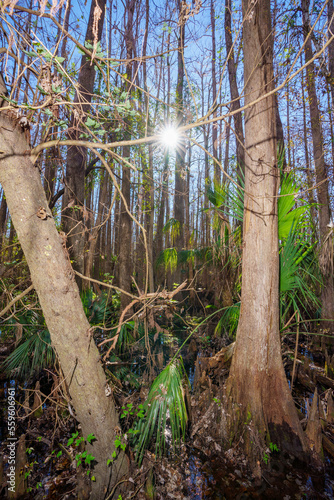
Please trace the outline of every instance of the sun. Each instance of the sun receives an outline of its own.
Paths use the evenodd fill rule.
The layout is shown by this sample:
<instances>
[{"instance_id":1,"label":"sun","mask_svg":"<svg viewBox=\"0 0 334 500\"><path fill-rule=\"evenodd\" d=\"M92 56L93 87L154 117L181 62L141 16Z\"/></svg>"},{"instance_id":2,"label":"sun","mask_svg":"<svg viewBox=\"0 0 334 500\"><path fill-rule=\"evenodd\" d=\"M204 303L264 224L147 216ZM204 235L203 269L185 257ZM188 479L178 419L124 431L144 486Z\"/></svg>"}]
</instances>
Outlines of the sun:
<instances>
[{"instance_id":1,"label":"sun","mask_svg":"<svg viewBox=\"0 0 334 500\"><path fill-rule=\"evenodd\" d=\"M171 125L170 126L166 126L162 131L160 135L161 139L160 139L162 143L163 143L165 147L173 149L177 147L179 145L180 141L180 134L177 128Z\"/></svg>"}]
</instances>

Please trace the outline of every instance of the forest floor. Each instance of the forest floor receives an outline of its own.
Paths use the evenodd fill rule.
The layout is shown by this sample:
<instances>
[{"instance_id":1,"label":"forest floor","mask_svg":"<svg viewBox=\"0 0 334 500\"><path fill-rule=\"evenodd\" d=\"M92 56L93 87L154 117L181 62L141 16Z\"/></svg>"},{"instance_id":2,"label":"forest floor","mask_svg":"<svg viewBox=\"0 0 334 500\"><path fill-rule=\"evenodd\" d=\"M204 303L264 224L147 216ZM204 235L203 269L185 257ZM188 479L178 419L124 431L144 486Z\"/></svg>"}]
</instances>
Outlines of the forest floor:
<instances>
[{"instance_id":1,"label":"forest floor","mask_svg":"<svg viewBox=\"0 0 334 500\"><path fill-rule=\"evenodd\" d=\"M202 330L187 345L182 354L192 387L190 398L191 421L185 442L174 452L167 446L167 455L161 458L155 456L154 449L146 451L141 467L137 468L134 455L128 445L127 451L131 467L130 480L123 484L122 499L187 499L191 500L252 498L257 499L334 499L334 458L329 443L334 441L334 421L327 421L325 416L330 395L334 387L334 380L328 376L327 366L330 355L312 347L306 337L301 339L298 348L298 361L295 366L296 378L293 394L304 429L315 388L318 386L320 415L323 431L324 459L322 467L307 467L288 455L284 455L275 450L266 450L263 457L261 479L253 476L246 458L235 447L223 452L218 436L217 412L219 412L221 388L228 373L228 363L220 364L219 369L212 361L217 353L227 342L221 339L208 343ZM80 498L84 499L87 491L87 484L83 477L88 468L76 467L75 455L79 451L68 444L68 439L78 430L77 421L69 414L67 403L62 399L47 401L42 395L51 391L53 379L46 370L39 381L43 404L39 409L35 399L29 410L19 407L16 434L21 440L21 453L19 457L21 476L21 498L47 499L54 500L78 498L78 482L81 490ZM1 427L0 435L0 497L6 494L5 490L8 453L6 429ZM131 401L135 407L144 399L149 387L142 386L141 390L126 394L120 390L115 393L115 399L120 408ZM288 336L282 341L283 355L287 375L290 381L293 367L294 342ZM2 378L0 388L0 397L3 404L10 382ZM17 401L25 400L24 388L17 385ZM0 406L4 413L5 403ZM169 440L167 427L167 445Z\"/></svg>"}]
</instances>

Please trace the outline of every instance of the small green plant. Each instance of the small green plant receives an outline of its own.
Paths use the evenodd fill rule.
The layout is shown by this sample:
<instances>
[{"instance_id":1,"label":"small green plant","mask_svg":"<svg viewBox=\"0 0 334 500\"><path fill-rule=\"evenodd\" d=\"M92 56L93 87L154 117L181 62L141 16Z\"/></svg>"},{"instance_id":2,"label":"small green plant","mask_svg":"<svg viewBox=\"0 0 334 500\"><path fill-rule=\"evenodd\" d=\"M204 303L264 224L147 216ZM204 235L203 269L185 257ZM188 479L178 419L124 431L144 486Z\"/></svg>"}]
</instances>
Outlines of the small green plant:
<instances>
[{"instance_id":1,"label":"small green plant","mask_svg":"<svg viewBox=\"0 0 334 500\"><path fill-rule=\"evenodd\" d=\"M123 411L120 417L120 418L124 418L130 415L134 415L133 408L133 404L131 403L127 403L127 408L124 406L122 406L122 409Z\"/></svg>"},{"instance_id":2,"label":"small green plant","mask_svg":"<svg viewBox=\"0 0 334 500\"><path fill-rule=\"evenodd\" d=\"M204 336L206 337L202 337L200 340L201 344L205 347L209 345L210 343L210 341L211 337L209 336Z\"/></svg>"},{"instance_id":3,"label":"small green plant","mask_svg":"<svg viewBox=\"0 0 334 500\"><path fill-rule=\"evenodd\" d=\"M108 466L113 463L117 456L117 451L115 451L119 448L125 451L126 447L126 443L123 443L122 440L122 436L117 436L114 442L115 446L115 450L113 452L110 459L107 460L107 464Z\"/></svg>"},{"instance_id":4,"label":"small green plant","mask_svg":"<svg viewBox=\"0 0 334 500\"><path fill-rule=\"evenodd\" d=\"M267 466L270 456L269 454L274 452L278 452L280 451L278 447L275 443L270 442L269 445L269 449L267 449L263 456L263 460Z\"/></svg>"},{"instance_id":5,"label":"small green plant","mask_svg":"<svg viewBox=\"0 0 334 500\"><path fill-rule=\"evenodd\" d=\"M251 412L249 411L247 412L247 416L246 420L245 425L248 425L250 422L252 418Z\"/></svg>"},{"instance_id":6,"label":"small green plant","mask_svg":"<svg viewBox=\"0 0 334 500\"><path fill-rule=\"evenodd\" d=\"M136 414L135 413L134 408L132 403L127 403L127 407L123 406L122 407L123 412L122 413L120 417L120 418L124 418L131 415L131 416ZM137 418L143 418L145 413L144 412L144 408L142 404L139 404L138 409L138 411L136 415Z\"/></svg>"},{"instance_id":7,"label":"small green plant","mask_svg":"<svg viewBox=\"0 0 334 500\"><path fill-rule=\"evenodd\" d=\"M86 440L82 437L78 437L79 434L78 431L76 433L72 433L72 437L68 440L67 446L71 446L75 440L75 446L78 447L81 443L85 441ZM89 436L91 436L90 434Z\"/></svg>"},{"instance_id":8,"label":"small green plant","mask_svg":"<svg viewBox=\"0 0 334 500\"><path fill-rule=\"evenodd\" d=\"M220 408L222 403L221 400L219 398L214 397L213 400L216 404L217 402L217 404Z\"/></svg>"},{"instance_id":9,"label":"small green plant","mask_svg":"<svg viewBox=\"0 0 334 500\"><path fill-rule=\"evenodd\" d=\"M96 438L94 434L89 434L86 439L86 441L84 437L79 437L79 432L72 433L72 437L68 440L67 445L68 447L74 445L76 447L80 446L81 443L85 443L87 442L91 444ZM79 452L75 455L76 465L78 468L82 464L89 466L95 460L94 456L86 451L81 451L83 452ZM87 476L91 475L91 470L90 469L86 471ZM90 477L91 481L96 481L95 476ZM57 458L63 453L60 451L58 451Z\"/></svg>"},{"instance_id":10,"label":"small green plant","mask_svg":"<svg viewBox=\"0 0 334 500\"><path fill-rule=\"evenodd\" d=\"M269 444L270 451L273 452L278 452L280 451L276 444L275 444L271 442Z\"/></svg>"},{"instance_id":11,"label":"small green plant","mask_svg":"<svg viewBox=\"0 0 334 500\"><path fill-rule=\"evenodd\" d=\"M78 452L80 453L76 454L77 466L80 466L83 461L84 461L85 464L90 465L91 463L95 458L94 456L90 454L86 451L82 452Z\"/></svg>"},{"instance_id":12,"label":"small green plant","mask_svg":"<svg viewBox=\"0 0 334 500\"><path fill-rule=\"evenodd\" d=\"M34 465L38 464L38 462L36 461L34 461L32 462L26 466L27 468L27 469L24 474L24 479L27 479L30 475L34 467Z\"/></svg>"}]
</instances>

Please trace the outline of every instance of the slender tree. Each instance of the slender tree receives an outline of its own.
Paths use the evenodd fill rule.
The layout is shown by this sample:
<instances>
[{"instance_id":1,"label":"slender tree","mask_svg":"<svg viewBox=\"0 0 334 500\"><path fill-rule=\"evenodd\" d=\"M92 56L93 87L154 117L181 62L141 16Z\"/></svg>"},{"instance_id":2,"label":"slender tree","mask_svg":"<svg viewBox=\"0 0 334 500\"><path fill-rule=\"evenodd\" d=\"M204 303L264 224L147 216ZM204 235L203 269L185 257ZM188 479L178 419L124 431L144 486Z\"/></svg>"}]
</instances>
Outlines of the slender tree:
<instances>
[{"instance_id":1,"label":"slender tree","mask_svg":"<svg viewBox=\"0 0 334 500\"><path fill-rule=\"evenodd\" d=\"M65 190L63 202L63 223L64 229L68 236L68 242L73 258L75 269L82 273L84 272L84 265L85 227L84 217L85 183L86 151L84 147L70 146L67 153L67 160L65 180ZM70 139L78 140L82 129L82 122L85 120L91 104L94 87L95 77L95 66L86 55L82 55L80 69L78 79L78 85L74 100L74 112L72 113L71 122L68 134ZM106 0L92 0L85 40L90 43L97 43L101 38L104 20ZM81 285L80 279L77 283Z\"/></svg>"},{"instance_id":2,"label":"slender tree","mask_svg":"<svg viewBox=\"0 0 334 500\"><path fill-rule=\"evenodd\" d=\"M119 286L125 291L130 293L131 287L131 278L133 265L131 256L132 240L132 220L128 212L131 207L131 179L130 168L123 162L122 169L122 192L123 196L121 200L120 225L120 230L121 238L119 252ZM134 47L135 43L133 33L134 12L136 4L136 0L127 0L125 9L126 21L125 40L127 60L126 69L127 80L131 82L132 76L132 60L134 53ZM131 126L130 119L125 119L126 127L124 139L127 140L131 139L130 126ZM130 300L127 295L121 293L121 307L124 309L128 304ZM128 159L130 156L130 146L123 146L123 157ZM130 93L130 84L126 82L126 91Z\"/></svg>"},{"instance_id":3,"label":"slender tree","mask_svg":"<svg viewBox=\"0 0 334 500\"><path fill-rule=\"evenodd\" d=\"M174 217L179 224L179 228L176 236L174 245L178 251L182 250L185 244L184 235L185 211L185 145L183 141L180 146L176 151L175 170L175 183L174 206ZM176 94L177 118L178 125L182 125L184 111L183 107L184 103L184 50L185 20L183 8L183 4L181 0L177 0L177 6L179 17L178 55L177 59L178 63ZM174 282L181 283L181 270L179 265L174 277Z\"/></svg>"},{"instance_id":4,"label":"slender tree","mask_svg":"<svg viewBox=\"0 0 334 500\"><path fill-rule=\"evenodd\" d=\"M211 28L212 42L212 93L212 97L214 105L214 110L213 117L217 116L217 94L216 71L216 36L215 15L215 11L214 0L211 0L210 7ZM218 123L215 123L212 128L212 145L213 157L217 159L218 133ZM216 183L220 184L221 172L219 166L215 161L214 168L214 179Z\"/></svg>"},{"instance_id":5,"label":"slender tree","mask_svg":"<svg viewBox=\"0 0 334 500\"><path fill-rule=\"evenodd\" d=\"M237 82L237 75L232 34L232 19L231 0L226 0L225 11L225 36L226 50L228 61L228 71L231 101L231 112L240 109L240 100ZM238 174L244 169L245 157L244 135L243 130L242 117L241 113L236 113L234 116L234 124L236 143Z\"/></svg>"},{"instance_id":6,"label":"slender tree","mask_svg":"<svg viewBox=\"0 0 334 500\"><path fill-rule=\"evenodd\" d=\"M322 308L322 318L332 320L334 320L334 287L331 257L328 246L329 242L327 236L329 232L329 225L331 216L329 203L327 170L325 160L325 154L321 120L315 83L315 77L316 73L314 65L311 61L313 54L311 37L309 36L310 28L309 0L302 0L302 6L303 26L305 45L305 61L310 63L307 68L307 88L309 100L309 108L310 112L314 162L315 166L315 173L317 185L317 194L319 206L319 227L321 250L321 257L320 261L323 277L323 284L321 296ZM333 324L330 322L324 322L324 326L333 331Z\"/></svg>"}]
</instances>

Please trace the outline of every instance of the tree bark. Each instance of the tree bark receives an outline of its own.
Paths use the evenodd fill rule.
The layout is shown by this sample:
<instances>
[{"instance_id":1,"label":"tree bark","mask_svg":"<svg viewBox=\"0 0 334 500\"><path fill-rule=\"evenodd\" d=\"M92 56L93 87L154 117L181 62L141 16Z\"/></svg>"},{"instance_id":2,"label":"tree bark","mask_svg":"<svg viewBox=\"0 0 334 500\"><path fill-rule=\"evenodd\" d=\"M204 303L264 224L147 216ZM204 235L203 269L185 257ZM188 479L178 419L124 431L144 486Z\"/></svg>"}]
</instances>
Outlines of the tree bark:
<instances>
[{"instance_id":1,"label":"tree bark","mask_svg":"<svg viewBox=\"0 0 334 500\"><path fill-rule=\"evenodd\" d=\"M231 5L231 0L226 0L225 15L225 37L226 49L228 60L228 70L231 100L231 112L240 109L240 98L237 84L236 65L234 58L234 54L232 34ZM244 170L245 156L244 143L245 143L243 130L242 117L241 112L234 114L234 124L236 140L237 164L237 172L239 176Z\"/></svg>"},{"instance_id":2,"label":"tree bark","mask_svg":"<svg viewBox=\"0 0 334 500\"><path fill-rule=\"evenodd\" d=\"M2 194L0 209L0 262L2 262L2 253L3 241L6 231L6 223L7 209L7 205L6 198L4 192Z\"/></svg>"},{"instance_id":3,"label":"tree bark","mask_svg":"<svg viewBox=\"0 0 334 500\"><path fill-rule=\"evenodd\" d=\"M86 149L76 146L72 146L68 148L65 182L63 221L64 230L67 234L69 247L73 258L73 267L81 273L85 272L84 271L85 224L83 214L85 195L85 183ZM83 54L78 79L78 90L74 98L75 112L72 116L70 129L68 134L70 139L74 139L78 140L81 132L81 123L84 121L89 110L94 88L95 74L95 67L87 57ZM101 8L101 14L98 22L97 35L97 40L101 40L105 11L106 0L92 0L91 7L85 41L93 41L94 12L96 7ZM81 286L81 281L77 279L79 286Z\"/></svg>"},{"instance_id":4,"label":"tree bark","mask_svg":"<svg viewBox=\"0 0 334 500\"><path fill-rule=\"evenodd\" d=\"M242 0L243 16L245 103L248 107L245 112L246 161L245 166L245 201L243 230L244 240L242 271L242 289L240 317L234 354L227 386L229 410L232 420L230 429L232 438L243 436L245 450L255 468L260 463L266 440L277 444L280 449L302 457L306 448L305 440L286 378L282 361L279 328L279 262L278 239L277 200L279 177L277 165L275 101L273 94L255 105L251 102L274 88L270 0L265 0L255 3L250 0Z\"/></svg>"},{"instance_id":5,"label":"tree bark","mask_svg":"<svg viewBox=\"0 0 334 500\"><path fill-rule=\"evenodd\" d=\"M24 134L9 113L1 113L0 118L0 181L4 189L9 209L30 270L32 281L37 292L46 322L51 336L52 344L58 355L64 378L64 382L68 389L77 419L81 424L84 438L93 433L97 440L87 447L96 460L94 471L96 482L92 484L92 499L104 498L106 490L115 485L128 470L127 459L122 451L111 468L106 465L115 447L114 442L119 422L112 396L106 397L107 382L87 319L84 313L78 290L70 263L52 217L48 215L47 202L38 171L26 154L29 146Z\"/></svg>"},{"instance_id":6,"label":"tree bark","mask_svg":"<svg viewBox=\"0 0 334 500\"><path fill-rule=\"evenodd\" d=\"M109 175L105 171L103 179L101 182L99 198L97 210L98 212L95 221L94 226L90 232L89 239L89 247L88 251L86 255L85 270L85 275L90 278L92 275L93 266L98 237L100 233L103 214L105 204L107 200L107 195L108 181Z\"/></svg>"},{"instance_id":7,"label":"tree bark","mask_svg":"<svg viewBox=\"0 0 334 500\"><path fill-rule=\"evenodd\" d=\"M174 218L179 222L179 230L177 235L176 235L174 244L177 251L183 250L184 246L185 199L185 149L184 140L176 150L175 171L175 183L174 206ZM177 119L178 126L183 125L184 74L184 60L183 62L184 48L185 20L182 17L181 12L182 2L177 0L177 4L179 15L179 26L178 53L178 67L176 93ZM179 265L173 276L174 282L181 283L181 269Z\"/></svg>"},{"instance_id":8,"label":"tree bark","mask_svg":"<svg viewBox=\"0 0 334 500\"><path fill-rule=\"evenodd\" d=\"M211 0L210 7L211 26L212 36L212 96L214 109L213 117L217 117L217 98L216 75L216 48L215 25L215 15L214 0ZM212 133L213 157L217 159L218 127L218 123L214 123L212 127ZM217 184L220 184L221 173L219 165L214 161L214 179Z\"/></svg>"},{"instance_id":9,"label":"tree bark","mask_svg":"<svg viewBox=\"0 0 334 500\"><path fill-rule=\"evenodd\" d=\"M309 99L309 104L313 145L313 151L319 208L319 226L321 250L321 257L320 261L323 278L323 286L321 295L322 309L321 316L324 320L327 319L334 320L334 286L331 258L328 246L330 243L327 237L329 230L328 226L331 217L329 203L327 172L325 161L324 144L323 140L322 127L315 84L315 77L316 73L313 61L307 68L307 87ZM309 7L309 0L302 0L302 9L303 25L305 44L305 62L312 60L313 54L311 38L306 39L310 30ZM323 327L333 331L333 323L329 321L323 321Z\"/></svg>"},{"instance_id":10,"label":"tree bark","mask_svg":"<svg viewBox=\"0 0 334 500\"><path fill-rule=\"evenodd\" d=\"M122 198L121 202L120 225L120 233L121 237L119 253L119 287L128 293L131 289L131 278L133 267L131 255L132 241L132 220L126 209L125 203ZM127 79L131 82L132 74L132 65L131 60L133 56L134 45L133 30L133 21L134 11L136 3L135 0L127 0L126 5L127 22L126 27L125 38L127 63L126 66ZM128 210L130 210L131 194L131 181L130 168L124 164L122 166L122 191ZM123 309L130 303L131 299L126 294L121 294L121 309ZM125 119L126 129L124 136L125 140L131 140L130 125L130 120ZM123 146L123 157L130 158L130 146ZM129 85L127 82L125 90L129 91Z\"/></svg>"},{"instance_id":11,"label":"tree bark","mask_svg":"<svg viewBox=\"0 0 334 500\"><path fill-rule=\"evenodd\" d=\"M332 41L329 46L328 49L329 72L329 80L331 92L332 104L332 110L334 107L334 42ZM327 10L328 16L328 29L329 33L328 36L332 36L334 32L334 11L333 0L328 0Z\"/></svg>"}]
</instances>

